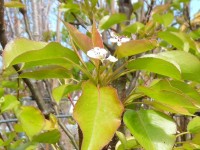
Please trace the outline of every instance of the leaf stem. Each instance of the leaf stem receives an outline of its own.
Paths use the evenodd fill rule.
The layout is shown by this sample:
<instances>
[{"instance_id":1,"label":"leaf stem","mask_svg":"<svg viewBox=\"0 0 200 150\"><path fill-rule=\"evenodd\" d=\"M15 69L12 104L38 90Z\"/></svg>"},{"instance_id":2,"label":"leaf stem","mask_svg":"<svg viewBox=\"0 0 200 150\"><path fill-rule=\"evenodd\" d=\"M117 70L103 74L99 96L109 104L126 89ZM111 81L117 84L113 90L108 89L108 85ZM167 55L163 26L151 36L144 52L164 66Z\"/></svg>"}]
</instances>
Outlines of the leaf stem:
<instances>
[{"instance_id":1,"label":"leaf stem","mask_svg":"<svg viewBox=\"0 0 200 150\"><path fill-rule=\"evenodd\" d=\"M178 137L186 134L190 134L190 132L186 131L188 132L183 132L176 135L176 137Z\"/></svg>"}]
</instances>

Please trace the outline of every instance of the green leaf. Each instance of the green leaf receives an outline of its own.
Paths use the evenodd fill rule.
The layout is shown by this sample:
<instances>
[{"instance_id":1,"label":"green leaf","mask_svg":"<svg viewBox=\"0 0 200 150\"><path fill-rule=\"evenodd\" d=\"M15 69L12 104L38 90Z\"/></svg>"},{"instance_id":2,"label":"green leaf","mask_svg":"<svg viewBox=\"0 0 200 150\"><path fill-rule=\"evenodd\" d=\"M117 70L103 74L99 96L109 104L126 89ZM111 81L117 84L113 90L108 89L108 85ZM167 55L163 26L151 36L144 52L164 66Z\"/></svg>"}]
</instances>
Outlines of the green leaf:
<instances>
[{"instance_id":1,"label":"green leaf","mask_svg":"<svg viewBox=\"0 0 200 150\"><path fill-rule=\"evenodd\" d=\"M200 105L199 94L197 94L195 90L191 88L185 83L178 81L172 81L164 80L160 80L160 81L153 85L149 87L139 87L140 92L141 91L148 96L161 103L169 105L182 107L186 109L191 113L193 113L199 109ZM185 87L180 87L180 85L182 85Z\"/></svg>"},{"instance_id":2,"label":"green leaf","mask_svg":"<svg viewBox=\"0 0 200 150\"><path fill-rule=\"evenodd\" d=\"M123 107L118 97L117 93L115 89L109 86L103 87L96 87L95 85L88 81L88 82L83 83L82 88L83 92L82 95L76 104L74 110L73 116L79 125L83 133L83 137L82 150L97 150L101 149L111 140L114 135L115 132L120 125L121 121L121 116L123 111Z\"/></svg>"},{"instance_id":3,"label":"green leaf","mask_svg":"<svg viewBox=\"0 0 200 150\"><path fill-rule=\"evenodd\" d=\"M72 64L68 59L64 58L52 58L54 59L49 59L39 60L35 61L27 62L22 66L23 71L24 70L33 68L37 66L44 66L55 65L66 68L66 69L70 69L72 68Z\"/></svg>"},{"instance_id":4,"label":"green leaf","mask_svg":"<svg viewBox=\"0 0 200 150\"><path fill-rule=\"evenodd\" d=\"M179 50L182 50L188 52L190 50L194 51L192 52L196 52L198 51L195 43L191 38L190 36L182 32L174 32L170 31L166 31L164 32L159 32L158 35L159 37L175 47Z\"/></svg>"},{"instance_id":5,"label":"green leaf","mask_svg":"<svg viewBox=\"0 0 200 150\"><path fill-rule=\"evenodd\" d=\"M176 133L176 125L171 118L170 118L166 115L162 113L151 110L141 110L137 111L129 110L125 112L124 117L123 119L125 124L136 139L146 150L160 150L162 149L167 150L171 150L173 147L175 141L175 137L176 136L172 135Z\"/></svg>"},{"instance_id":6,"label":"green leaf","mask_svg":"<svg viewBox=\"0 0 200 150\"><path fill-rule=\"evenodd\" d=\"M73 62L77 64L79 63L79 60L75 53L71 50L62 46L59 43L53 42L51 43L50 43L46 46L40 49L34 50L29 51L22 54L15 58L11 63L11 65L18 64L23 62L27 63L28 62L33 62L33 66L35 66L35 64L38 60L41 64L38 65L43 65L50 64L49 61L53 61L55 62L50 63L55 65L57 64L61 64L65 62L66 64L71 65L71 62ZM57 59L61 59L62 60L57 60ZM26 48L25 46L24 49Z\"/></svg>"},{"instance_id":7,"label":"green leaf","mask_svg":"<svg viewBox=\"0 0 200 150\"><path fill-rule=\"evenodd\" d=\"M176 105L172 105L168 104L155 101L144 101L144 103L149 105L153 107L155 108L153 109L155 109L162 112L167 112L165 111L177 114L182 114L184 115L195 116L191 113L185 108L181 106Z\"/></svg>"},{"instance_id":8,"label":"green leaf","mask_svg":"<svg viewBox=\"0 0 200 150\"><path fill-rule=\"evenodd\" d=\"M174 19L174 15L173 14L169 12L169 13L164 14L162 15L158 14L154 14L153 17L153 19L159 23L164 25L166 27L170 25Z\"/></svg>"},{"instance_id":9,"label":"green leaf","mask_svg":"<svg viewBox=\"0 0 200 150\"><path fill-rule=\"evenodd\" d=\"M82 33L77 29L73 26L68 23L64 22L64 24L68 30L69 33L73 40L78 46L79 48L85 52L86 52L91 49L93 48L93 46L91 38L90 38L84 34Z\"/></svg>"},{"instance_id":10,"label":"green leaf","mask_svg":"<svg viewBox=\"0 0 200 150\"><path fill-rule=\"evenodd\" d=\"M189 123L187 127L187 130L192 133L200 133L200 117L196 117L192 119Z\"/></svg>"},{"instance_id":11,"label":"green leaf","mask_svg":"<svg viewBox=\"0 0 200 150\"><path fill-rule=\"evenodd\" d=\"M125 56L130 56L145 52L151 50L155 48L157 43L155 40L133 40L122 44L121 46L117 47L116 53L118 57L118 58L127 57Z\"/></svg>"},{"instance_id":12,"label":"green leaf","mask_svg":"<svg viewBox=\"0 0 200 150\"><path fill-rule=\"evenodd\" d=\"M47 44L48 43L40 42L33 41L26 39L22 38L18 38L13 41L9 42L6 46L3 52L3 55L4 67L7 68L15 58L24 53L28 51L41 49L45 47ZM30 58L32 57L28 57L28 59Z\"/></svg>"},{"instance_id":13,"label":"green leaf","mask_svg":"<svg viewBox=\"0 0 200 150\"><path fill-rule=\"evenodd\" d=\"M169 51L157 54L168 60L172 60L176 62L180 67L181 72L182 76L182 78L186 80L190 80L198 82L200 82L200 62L198 58L191 54L183 51L179 51L178 50L174 51Z\"/></svg>"},{"instance_id":14,"label":"green leaf","mask_svg":"<svg viewBox=\"0 0 200 150\"><path fill-rule=\"evenodd\" d=\"M14 8L23 8L26 6L20 2L16 1L11 1L9 2L5 2L4 5L5 7Z\"/></svg>"},{"instance_id":15,"label":"green leaf","mask_svg":"<svg viewBox=\"0 0 200 150\"><path fill-rule=\"evenodd\" d=\"M128 137L125 145L124 145L119 141L116 145L115 149L118 150L130 150L136 148L140 148L141 147L138 143L134 137L129 137L129 139Z\"/></svg>"},{"instance_id":16,"label":"green leaf","mask_svg":"<svg viewBox=\"0 0 200 150\"><path fill-rule=\"evenodd\" d=\"M52 67L45 67L34 70L31 72L25 72L20 75L19 78L33 78L38 80L52 78L70 78L70 76L71 78L70 71L64 68L56 66Z\"/></svg>"},{"instance_id":17,"label":"green leaf","mask_svg":"<svg viewBox=\"0 0 200 150\"><path fill-rule=\"evenodd\" d=\"M16 97L12 95L7 95L3 97L2 97L0 101L0 105L1 111L0 112L3 113L3 112L11 110L18 106L20 104Z\"/></svg>"},{"instance_id":18,"label":"green leaf","mask_svg":"<svg viewBox=\"0 0 200 150\"><path fill-rule=\"evenodd\" d=\"M43 143L56 144L59 140L61 136L60 132L56 129L53 130L49 131L47 131L45 132L40 134L33 137L32 140L34 142Z\"/></svg>"},{"instance_id":19,"label":"green leaf","mask_svg":"<svg viewBox=\"0 0 200 150\"><path fill-rule=\"evenodd\" d=\"M126 27L123 31L123 32L134 33L132 34L137 33L144 27L144 26L145 25L139 22L135 22L135 23Z\"/></svg>"},{"instance_id":20,"label":"green leaf","mask_svg":"<svg viewBox=\"0 0 200 150\"><path fill-rule=\"evenodd\" d=\"M4 94L4 89L0 87L0 96L1 98Z\"/></svg>"},{"instance_id":21,"label":"green leaf","mask_svg":"<svg viewBox=\"0 0 200 150\"><path fill-rule=\"evenodd\" d=\"M17 115L18 118L21 124L23 129L30 139L35 135L36 135L41 132L42 128L43 128L45 123L45 119L41 112L42 111L38 111L40 110L36 108L31 106L22 106L20 111Z\"/></svg>"},{"instance_id":22,"label":"green leaf","mask_svg":"<svg viewBox=\"0 0 200 150\"><path fill-rule=\"evenodd\" d=\"M59 103L63 96L64 96L72 92L80 89L80 85L76 85L74 84L72 85L62 85L58 87L53 89L52 95L57 103Z\"/></svg>"},{"instance_id":23,"label":"green leaf","mask_svg":"<svg viewBox=\"0 0 200 150\"><path fill-rule=\"evenodd\" d=\"M177 79L181 79L181 74L180 69L177 63L172 61L167 61L163 59L157 55L153 54L149 54L137 59L133 60L128 63L128 69L136 69L145 70L151 72L157 73L163 75L173 78Z\"/></svg>"},{"instance_id":24,"label":"green leaf","mask_svg":"<svg viewBox=\"0 0 200 150\"><path fill-rule=\"evenodd\" d=\"M119 13L114 14L105 16L100 20L99 25L101 29L108 29L112 26L116 24L120 23L127 20L127 18L125 14Z\"/></svg>"},{"instance_id":25,"label":"green leaf","mask_svg":"<svg viewBox=\"0 0 200 150\"><path fill-rule=\"evenodd\" d=\"M138 143L134 137L128 137L126 138L124 134L120 132L117 131L116 133L120 141L117 143L115 149L118 150L127 150L140 147L139 143Z\"/></svg>"},{"instance_id":26,"label":"green leaf","mask_svg":"<svg viewBox=\"0 0 200 150\"><path fill-rule=\"evenodd\" d=\"M2 86L6 88L17 89L18 87L18 83L15 81L5 81L5 80L1 82Z\"/></svg>"}]
</instances>

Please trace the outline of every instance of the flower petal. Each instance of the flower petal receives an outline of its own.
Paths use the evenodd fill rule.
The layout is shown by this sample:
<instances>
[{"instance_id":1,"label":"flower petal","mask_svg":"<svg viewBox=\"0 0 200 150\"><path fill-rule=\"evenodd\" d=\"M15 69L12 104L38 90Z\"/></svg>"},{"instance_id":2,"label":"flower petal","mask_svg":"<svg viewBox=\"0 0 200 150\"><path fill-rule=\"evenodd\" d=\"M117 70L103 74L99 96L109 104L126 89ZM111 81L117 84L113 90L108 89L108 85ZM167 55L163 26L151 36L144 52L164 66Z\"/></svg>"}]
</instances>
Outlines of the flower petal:
<instances>
[{"instance_id":1,"label":"flower petal","mask_svg":"<svg viewBox=\"0 0 200 150\"><path fill-rule=\"evenodd\" d=\"M122 39L121 37L121 41L122 43L130 41L130 38L124 37Z\"/></svg>"},{"instance_id":2,"label":"flower petal","mask_svg":"<svg viewBox=\"0 0 200 150\"><path fill-rule=\"evenodd\" d=\"M110 41L113 43L117 43L119 39L115 37L114 38L110 38Z\"/></svg>"},{"instance_id":3,"label":"flower petal","mask_svg":"<svg viewBox=\"0 0 200 150\"><path fill-rule=\"evenodd\" d=\"M108 55L110 56L106 59L112 62L114 62L118 61L118 59L111 55Z\"/></svg>"},{"instance_id":4,"label":"flower petal","mask_svg":"<svg viewBox=\"0 0 200 150\"><path fill-rule=\"evenodd\" d=\"M97 59L100 57L95 53L96 52L92 49L88 51L87 54L89 57Z\"/></svg>"}]
</instances>

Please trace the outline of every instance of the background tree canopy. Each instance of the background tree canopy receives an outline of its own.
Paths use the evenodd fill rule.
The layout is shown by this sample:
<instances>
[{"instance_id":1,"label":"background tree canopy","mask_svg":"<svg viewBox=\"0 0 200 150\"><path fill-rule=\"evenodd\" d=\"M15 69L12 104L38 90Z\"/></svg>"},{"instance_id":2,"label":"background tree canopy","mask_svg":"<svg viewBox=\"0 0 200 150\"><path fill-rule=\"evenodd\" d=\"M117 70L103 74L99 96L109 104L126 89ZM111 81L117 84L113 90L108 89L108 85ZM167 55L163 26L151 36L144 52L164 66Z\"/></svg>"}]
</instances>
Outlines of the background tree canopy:
<instances>
[{"instance_id":1,"label":"background tree canopy","mask_svg":"<svg viewBox=\"0 0 200 150\"><path fill-rule=\"evenodd\" d=\"M33 150L37 149L52 150L138 150L142 149L149 150L189 150L200 149L200 119L199 115L200 105L200 27L200 13L191 9L195 1L185 0L86 0L60 0L56 1L50 0L11 0L0 0L0 36L2 64L0 78L0 149L11 150ZM200 7L196 5L195 9L199 11Z\"/></svg>"}]
</instances>

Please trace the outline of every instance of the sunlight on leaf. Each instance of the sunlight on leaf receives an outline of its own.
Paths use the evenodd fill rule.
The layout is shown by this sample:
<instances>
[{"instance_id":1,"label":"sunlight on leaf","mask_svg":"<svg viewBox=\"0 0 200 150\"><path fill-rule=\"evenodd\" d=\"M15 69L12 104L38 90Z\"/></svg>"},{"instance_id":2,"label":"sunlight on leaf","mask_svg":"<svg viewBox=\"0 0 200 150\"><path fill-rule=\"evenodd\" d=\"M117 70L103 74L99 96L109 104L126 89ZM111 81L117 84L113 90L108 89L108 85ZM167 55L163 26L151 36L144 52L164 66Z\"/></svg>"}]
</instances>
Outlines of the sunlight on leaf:
<instances>
[{"instance_id":1,"label":"sunlight on leaf","mask_svg":"<svg viewBox=\"0 0 200 150\"><path fill-rule=\"evenodd\" d=\"M123 119L125 124L136 139L145 149L146 150L171 150L173 147L175 141L176 125L171 118L166 115L162 113L151 110L141 110L137 111L129 110L125 112L124 117Z\"/></svg>"},{"instance_id":2,"label":"sunlight on leaf","mask_svg":"<svg viewBox=\"0 0 200 150\"><path fill-rule=\"evenodd\" d=\"M76 104L74 110L73 116L74 118L78 123L83 133L83 137L82 150L98 150L102 148L111 140L114 135L115 132L121 123L121 116L123 111L123 107L118 97L116 90L113 88L108 86L104 87L96 87L95 85L88 81L88 82L83 83L82 87L83 91L82 95Z\"/></svg>"}]
</instances>

